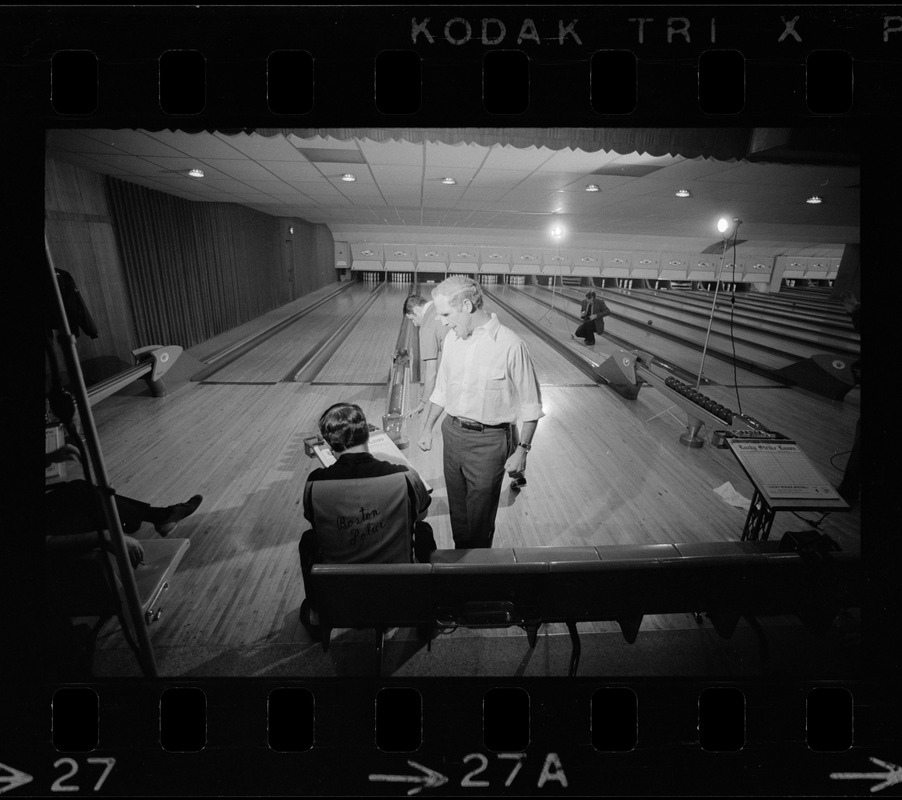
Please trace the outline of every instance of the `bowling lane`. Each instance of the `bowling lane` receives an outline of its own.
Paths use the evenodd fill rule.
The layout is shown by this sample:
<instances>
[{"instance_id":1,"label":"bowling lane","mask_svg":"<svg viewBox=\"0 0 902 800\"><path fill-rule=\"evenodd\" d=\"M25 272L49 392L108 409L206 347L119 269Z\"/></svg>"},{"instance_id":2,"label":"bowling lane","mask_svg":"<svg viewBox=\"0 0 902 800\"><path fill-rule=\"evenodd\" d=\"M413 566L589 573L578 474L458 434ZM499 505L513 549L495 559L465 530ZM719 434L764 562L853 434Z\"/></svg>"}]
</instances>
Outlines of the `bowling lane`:
<instances>
[{"instance_id":1,"label":"bowling lane","mask_svg":"<svg viewBox=\"0 0 902 800\"><path fill-rule=\"evenodd\" d=\"M385 283L374 301L362 316L348 332L345 340L319 372L313 382L317 384L336 384L359 385L387 383L395 345L403 320L403 301L413 290L412 284L399 284Z\"/></svg>"},{"instance_id":2,"label":"bowling lane","mask_svg":"<svg viewBox=\"0 0 902 800\"><path fill-rule=\"evenodd\" d=\"M373 289L372 285L358 284L314 309L278 333L262 341L250 351L209 376L207 383L276 383L282 380L297 363L345 318L366 301Z\"/></svg>"},{"instance_id":3,"label":"bowling lane","mask_svg":"<svg viewBox=\"0 0 902 800\"><path fill-rule=\"evenodd\" d=\"M711 346L730 353L734 337L739 356L772 368L778 368L792 361L800 360L822 352L857 354L859 344L847 338L823 334L814 327L803 330L779 323L765 325L766 315L762 312L759 316L760 322L751 324L738 317L734 318L731 333L730 312L717 311L711 329ZM671 303L662 302L648 295L635 295L628 291L605 292L605 299L611 309L624 321L628 321L641 328L651 323L660 329L673 334L704 337L710 319L710 306L706 309L677 308Z\"/></svg>"},{"instance_id":4,"label":"bowling lane","mask_svg":"<svg viewBox=\"0 0 902 800\"><path fill-rule=\"evenodd\" d=\"M606 332L630 342L630 349L645 350L667 362L696 374L701 363L701 351L659 335L652 329L639 329L608 318L606 322ZM555 310L547 315L549 332L565 345L598 363L602 362L619 349L619 345L612 342L603 335L596 336L596 345L588 348L579 340L573 340L572 335L579 323L575 318L579 308L571 298L562 298L558 292L555 296ZM781 384L738 367L735 372L732 364L714 358L709 352L704 367L704 375L710 380L725 387L736 386L760 386L777 387ZM548 310L549 293L539 287L524 287L509 291L503 298L523 313L538 318ZM727 394L721 399L705 388L707 394L726 404Z\"/></svg>"}]
</instances>

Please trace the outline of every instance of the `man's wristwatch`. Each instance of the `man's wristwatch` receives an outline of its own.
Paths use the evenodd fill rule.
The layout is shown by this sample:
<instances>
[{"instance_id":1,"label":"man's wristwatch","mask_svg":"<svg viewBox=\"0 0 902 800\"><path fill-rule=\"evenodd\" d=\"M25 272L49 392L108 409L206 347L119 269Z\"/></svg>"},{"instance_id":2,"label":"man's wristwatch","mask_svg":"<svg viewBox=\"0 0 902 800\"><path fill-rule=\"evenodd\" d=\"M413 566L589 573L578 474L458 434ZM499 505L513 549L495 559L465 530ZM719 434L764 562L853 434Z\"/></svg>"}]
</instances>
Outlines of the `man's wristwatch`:
<instances>
[{"instance_id":1,"label":"man's wristwatch","mask_svg":"<svg viewBox=\"0 0 902 800\"><path fill-rule=\"evenodd\" d=\"M517 446L522 448L528 452L531 450L531 444L527 443L524 443L520 442Z\"/></svg>"}]
</instances>

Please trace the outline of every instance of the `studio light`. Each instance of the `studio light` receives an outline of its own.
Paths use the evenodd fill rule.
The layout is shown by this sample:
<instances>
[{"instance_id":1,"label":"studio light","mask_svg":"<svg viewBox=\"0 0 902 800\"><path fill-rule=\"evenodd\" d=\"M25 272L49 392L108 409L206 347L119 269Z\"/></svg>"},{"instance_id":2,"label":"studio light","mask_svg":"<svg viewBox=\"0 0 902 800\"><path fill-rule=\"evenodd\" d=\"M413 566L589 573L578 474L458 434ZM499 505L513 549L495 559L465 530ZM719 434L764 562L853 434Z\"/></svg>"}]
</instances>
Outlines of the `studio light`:
<instances>
[{"instance_id":1,"label":"studio light","mask_svg":"<svg viewBox=\"0 0 902 800\"><path fill-rule=\"evenodd\" d=\"M557 239L561 239L565 235L565 231L564 227L558 224L552 227L550 231L552 237Z\"/></svg>"}]
</instances>

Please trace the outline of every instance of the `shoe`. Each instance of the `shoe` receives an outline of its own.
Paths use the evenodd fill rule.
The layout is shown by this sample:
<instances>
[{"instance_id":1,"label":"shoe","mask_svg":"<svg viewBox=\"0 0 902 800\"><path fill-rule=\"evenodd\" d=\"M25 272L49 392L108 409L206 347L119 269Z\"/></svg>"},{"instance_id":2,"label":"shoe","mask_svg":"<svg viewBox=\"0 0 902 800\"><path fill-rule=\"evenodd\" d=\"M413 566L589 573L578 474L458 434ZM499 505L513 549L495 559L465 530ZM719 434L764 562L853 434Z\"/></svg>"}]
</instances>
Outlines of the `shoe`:
<instances>
[{"instance_id":1,"label":"shoe","mask_svg":"<svg viewBox=\"0 0 902 800\"><path fill-rule=\"evenodd\" d=\"M586 346L587 346L591 347L595 345L595 341L594 340L590 342L590 341L587 340L582 343Z\"/></svg>"},{"instance_id":2,"label":"shoe","mask_svg":"<svg viewBox=\"0 0 902 800\"><path fill-rule=\"evenodd\" d=\"M321 642L322 638L322 630L320 625L312 623L311 618L311 610L305 598L302 602L299 613L299 620L304 627L308 634L314 642Z\"/></svg>"},{"instance_id":3,"label":"shoe","mask_svg":"<svg viewBox=\"0 0 902 800\"><path fill-rule=\"evenodd\" d=\"M195 512L204 498L200 495L194 495L188 501L167 508L168 514L163 520L155 525L155 529L157 533L164 537L173 531L179 522Z\"/></svg>"}]
</instances>

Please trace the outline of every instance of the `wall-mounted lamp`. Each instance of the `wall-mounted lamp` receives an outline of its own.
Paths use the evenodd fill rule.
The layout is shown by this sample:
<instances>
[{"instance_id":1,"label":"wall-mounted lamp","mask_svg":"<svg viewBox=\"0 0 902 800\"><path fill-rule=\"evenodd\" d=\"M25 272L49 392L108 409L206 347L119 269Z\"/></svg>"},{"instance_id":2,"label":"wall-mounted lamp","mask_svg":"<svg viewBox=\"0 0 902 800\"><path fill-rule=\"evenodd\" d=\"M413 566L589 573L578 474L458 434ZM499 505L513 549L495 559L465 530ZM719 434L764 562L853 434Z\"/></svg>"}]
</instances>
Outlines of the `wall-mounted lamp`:
<instances>
[{"instance_id":1,"label":"wall-mounted lamp","mask_svg":"<svg viewBox=\"0 0 902 800\"><path fill-rule=\"evenodd\" d=\"M594 184L590 184L585 187L585 191L588 192L596 192L600 191L599 186Z\"/></svg>"},{"instance_id":2,"label":"wall-mounted lamp","mask_svg":"<svg viewBox=\"0 0 902 800\"><path fill-rule=\"evenodd\" d=\"M194 168L188 171L188 176L196 178L204 178L204 171L198 168Z\"/></svg>"},{"instance_id":3,"label":"wall-mounted lamp","mask_svg":"<svg viewBox=\"0 0 902 800\"><path fill-rule=\"evenodd\" d=\"M452 177L446 177L442 178L441 183L445 185L456 185L456 180Z\"/></svg>"},{"instance_id":4,"label":"wall-mounted lamp","mask_svg":"<svg viewBox=\"0 0 902 800\"><path fill-rule=\"evenodd\" d=\"M686 189L679 189L675 194L676 197L683 198L687 198L691 196L691 192Z\"/></svg>"},{"instance_id":5,"label":"wall-mounted lamp","mask_svg":"<svg viewBox=\"0 0 902 800\"><path fill-rule=\"evenodd\" d=\"M352 182L356 181L356 177L352 174L348 173L341 175L341 180L347 182Z\"/></svg>"},{"instance_id":6,"label":"wall-mounted lamp","mask_svg":"<svg viewBox=\"0 0 902 800\"><path fill-rule=\"evenodd\" d=\"M806 203L811 204L820 204L823 202L821 197L815 195L810 197L806 201Z\"/></svg>"}]
</instances>

